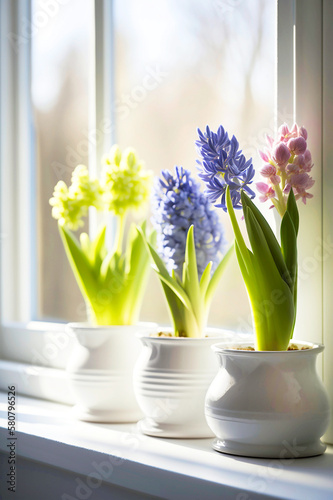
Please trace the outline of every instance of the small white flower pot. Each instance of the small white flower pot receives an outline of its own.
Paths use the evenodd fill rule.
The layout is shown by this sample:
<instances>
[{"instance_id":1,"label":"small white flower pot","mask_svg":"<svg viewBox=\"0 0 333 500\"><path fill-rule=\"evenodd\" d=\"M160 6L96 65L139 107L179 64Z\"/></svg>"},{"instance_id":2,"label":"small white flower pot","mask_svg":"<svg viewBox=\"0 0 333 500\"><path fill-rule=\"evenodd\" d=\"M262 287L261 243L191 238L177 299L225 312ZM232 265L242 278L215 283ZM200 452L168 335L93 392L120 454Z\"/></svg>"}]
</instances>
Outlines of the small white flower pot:
<instances>
[{"instance_id":1,"label":"small white flower pot","mask_svg":"<svg viewBox=\"0 0 333 500\"><path fill-rule=\"evenodd\" d=\"M69 323L66 330L75 337L75 343L67 365L70 384L76 403L74 410L76 417L81 420L96 422L133 422L138 420L142 415L135 399L132 382L134 365L141 349L141 344L136 334L142 330L154 331L157 326L153 324L143 324L124 326L94 326L84 323Z\"/></svg>"},{"instance_id":2,"label":"small white flower pot","mask_svg":"<svg viewBox=\"0 0 333 500\"><path fill-rule=\"evenodd\" d=\"M321 345L294 341L299 347L308 346L313 348L304 350L276 352L235 350L225 344L218 344L212 347L219 360L220 370L211 384L206 396L205 411L207 422L216 437L212 447L217 451L240 456L276 458L293 458L315 456L323 453L327 447L319 440L329 425L329 405L326 391L316 372L316 357L325 348Z\"/></svg>"},{"instance_id":3,"label":"small white flower pot","mask_svg":"<svg viewBox=\"0 0 333 500\"><path fill-rule=\"evenodd\" d=\"M218 369L217 359L211 349L212 345L220 340L230 340L233 335L229 332L224 333L216 330L208 329L208 337L204 338L160 337L139 334L143 348L134 369L134 389L136 398L145 418L139 422L139 429L145 434L162 437L183 438L198 438L211 437L212 433L205 420L204 411L204 401L206 392Z\"/></svg>"}]
</instances>

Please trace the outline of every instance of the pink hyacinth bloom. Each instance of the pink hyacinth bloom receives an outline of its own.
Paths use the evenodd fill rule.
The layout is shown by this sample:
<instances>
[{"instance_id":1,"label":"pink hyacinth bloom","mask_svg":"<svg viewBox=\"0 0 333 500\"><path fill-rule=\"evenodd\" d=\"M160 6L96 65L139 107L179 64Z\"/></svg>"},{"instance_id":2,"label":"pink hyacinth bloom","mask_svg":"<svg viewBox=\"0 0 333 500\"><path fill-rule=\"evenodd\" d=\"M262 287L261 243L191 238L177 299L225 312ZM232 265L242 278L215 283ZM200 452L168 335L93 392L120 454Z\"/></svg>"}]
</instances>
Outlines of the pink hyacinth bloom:
<instances>
[{"instance_id":1,"label":"pink hyacinth bloom","mask_svg":"<svg viewBox=\"0 0 333 500\"><path fill-rule=\"evenodd\" d=\"M281 179L276 173L276 170L275 166L270 164L265 164L260 171L260 173L263 177L268 178L271 183L271 184L276 185L280 183Z\"/></svg>"},{"instance_id":2,"label":"pink hyacinth bloom","mask_svg":"<svg viewBox=\"0 0 333 500\"><path fill-rule=\"evenodd\" d=\"M307 190L311 188L315 184L315 180L311 177L309 177L308 180L306 187Z\"/></svg>"},{"instance_id":3,"label":"pink hyacinth bloom","mask_svg":"<svg viewBox=\"0 0 333 500\"><path fill-rule=\"evenodd\" d=\"M275 138L268 136L266 138L269 148L259 153L264 163L260 171L264 182L260 182L256 184L259 195L259 199L263 202L272 197L275 205L278 201L277 195L275 191L279 189L278 184L283 190L285 201L292 189L295 194L296 199L301 199L305 204L308 199L314 196L307 191L313 186L314 181L309 174L313 166L311 154L307 147L308 132L304 126L299 127L295 122L290 129L287 124L283 123L279 128Z\"/></svg>"},{"instance_id":4,"label":"pink hyacinth bloom","mask_svg":"<svg viewBox=\"0 0 333 500\"><path fill-rule=\"evenodd\" d=\"M306 150L304 153L304 159L306 163L310 163L312 162L312 158L311 153L309 150Z\"/></svg>"},{"instance_id":5,"label":"pink hyacinth bloom","mask_svg":"<svg viewBox=\"0 0 333 500\"><path fill-rule=\"evenodd\" d=\"M290 184L297 189L304 189L307 187L309 179L310 179L307 173L303 172L305 173L299 173L291 175L290 180Z\"/></svg>"},{"instance_id":6,"label":"pink hyacinth bloom","mask_svg":"<svg viewBox=\"0 0 333 500\"><path fill-rule=\"evenodd\" d=\"M268 163L261 168L260 173L263 177L271 177L271 176L276 174L276 170L275 166Z\"/></svg>"},{"instance_id":7,"label":"pink hyacinth bloom","mask_svg":"<svg viewBox=\"0 0 333 500\"><path fill-rule=\"evenodd\" d=\"M295 196L296 200L301 199L304 204L306 204L307 199L313 198L313 194L303 191L298 193Z\"/></svg>"},{"instance_id":8,"label":"pink hyacinth bloom","mask_svg":"<svg viewBox=\"0 0 333 500\"><path fill-rule=\"evenodd\" d=\"M306 140L302 137L295 137L297 138L293 138L288 141L288 147L292 153L297 155L302 154L306 151L307 145Z\"/></svg>"},{"instance_id":9,"label":"pink hyacinth bloom","mask_svg":"<svg viewBox=\"0 0 333 500\"><path fill-rule=\"evenodd\" d=\"M281 180L280 176L276 175L272 175L274 176L271 176L269 180L270 180L270 181L273 185L277 185L280 184Z\"/></svg>"},{"instance_id":10,"label":"pink hyacinth bloom","mask_svg":"<svg viewBox=\"0 0 333 500\"><path fill-rule=\"evenodd\" d=\"M291 187L291 184L289 183L287 183L283 191L284 194L288 195L290 191Z\"/></svg>"},{"instance_id":11,"label":"pink hyacinth bloom","mask_svg":"<svg viewBox=\"0 0 333 500\"><path fill-rule=\"evenodd\" d=\"M286 166L286 170L287 174L294 174L299 172L300 168L296 161L298 157L296 157L293 164L289 164Z\"/></svg>"},{"instance_id":12,"label":"pink hyacinth bloom","mask_svg":"<svg viewBox=\"0 0 333 500\"><path fill-rule=\"evenodd\" d=\"M286 136L289 134L289 129L286 123L285 123L279 127L278 131L278 135L285 137Z\"/></svg>"},{"instance_id":13,"label":"pink hyacinth bloom","mask_svg":"<svg viewBox=\"0 0 333 500\"><path fill-rule=\"evenodd\" d=\"M274 141L273 137L272 137L268 135L266 135L266 140L270 148L271 148L274 142Z\"/></svg>"},{"instance_id":14,"label":"pink hyacinth bloom","mask_svg":"<svg viewBox=\"0 0 333 500\"><path fill-rule=\"evenodd\" d=\"M303 176L303 177L300 183L298 178L297 180L296 178L297 183L293 186L296 191L296 197L295 195L296 200L300 199L301 198L304 204L306 204L306 200L312 198L313 198L313 194L307 192L307 190L314 186L315 181L308 174L304 173L302 174L298 174L299 176Z\"/></svg>"},{"instance_id":15,"label":"pink hyacinth bloom","mask_svg":"<svg viewBox=\"0 0 333 500\"><path fill-rule=\"evenodd\" d=\"M261 195L260 197L259 195L259 200L262 202L264 202L271 198L275 196L275 192L273 188L266 184L262 182L259 182L255 184L257 189Z\"/></svg>"},{"instance_id":16,"label":"pink hyacinth bloom","mask_svg":"<svg viewBox=\"0 0 333 500\"><path fill-rule=\"evenodd\" d=\"M300 169L304 168L305 164L305 158L303 154L300 154L294 158L294 165L295 165Z\"/></svg>"},{"instance_id":17,"label":"pink hyacinth bloom","mask_svg":"<svg viewBox=\"0 0 333 500\"><path fill-rule=\"evenodd\" d=\"M308 134L306 129L303 126L299 128L299 136L303 137L306 141L307 140Z\"/></svg>"},{"instance_id":18,"label":"pink hyacinth bloom","mask_svg":"<svg viewBox=\"0 0 333 500\"><path fill-rule=\"evenodd\" d=\"M282 143L279 143L276 147L273 154L273 157L278 166L282 167L283 168L286 166L291 155L290 151L286 144Z\"/></svg>"},{"instance_id":19,"label":"pink hyacinth bloom","mask_svg":"<svg viewBox=\"0 0 333 500\"><path fill-rule=\"evenodd\" d=\"M294 138L298 137L298 127L296 123L295 122L291 130L290 131L290 137L294 137Z\"/></svg>"},{"instance_id":20,"label":"pink hyacinth bloom","mask_svg":"<svg viewBox=\"0 0 333 500\"><path fill-rule=\"evenodd\" d=\"M309 150L306 150L304 154L304 159L305 163L303 167L303 169L307 172L309 172L312 168L313 167L311 154Z\"/></svg>"},{"instance_id":21,"label":"pink hyacinth bloom","mask_svg":"<svg viewBox=\"0 0 333 500\"><path fill-rule=\"evenodd\" d=\"M261 157L263 161L268 162L269 162L270 156L268 152L262 151L258 151L260 156Z\"/></svg>"}]
</instances>

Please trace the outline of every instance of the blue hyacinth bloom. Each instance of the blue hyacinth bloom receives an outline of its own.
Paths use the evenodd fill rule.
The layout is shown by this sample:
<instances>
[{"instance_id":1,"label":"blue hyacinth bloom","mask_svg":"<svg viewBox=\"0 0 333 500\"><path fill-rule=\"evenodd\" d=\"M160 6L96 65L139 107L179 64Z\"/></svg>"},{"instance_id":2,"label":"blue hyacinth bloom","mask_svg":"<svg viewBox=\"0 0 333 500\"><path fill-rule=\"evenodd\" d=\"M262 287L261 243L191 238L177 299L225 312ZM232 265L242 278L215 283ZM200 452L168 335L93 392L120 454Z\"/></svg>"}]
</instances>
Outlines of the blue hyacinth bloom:
<instances>
[{"instance_id":1,"label":"blue hyacinth bloom","mask_svg":"<svg viewBox=\"0 0 333 500\"><path fill-rule=\"evenodd\" d=\"M198 134L199 138L196 142L197 149L202 159L201 161L197 160L199 167L199 176L206 184L206 193L210 201L213 203L220 199L220 203L215 204L216 207L222 207L224 211L227 211L225 198L227 186L229 186L233 206L237 209L241 208L240 197L241 190L244 190L251 198L255 198L255 193L250 189L249 184L251 184L255 172L252 163L252 157L248 161L239 149L239 144L234 135L230 140L228 134L221 125L216 133L212 132L207 125L205 134L198 129Z\"/></svg>"},{"instance_id":2,"label":"blue hyacinth bloom","mask_svg":"<svg viewBox=\"0 0 333 500\"><path fill-rule=\"evenodd\" d=\"M180 278L185 257L186 238L189 227L194 224L194 235L198 273L200 277L208 263L212 260L214 269L220 260L220 252L224 246L223 228L219 218L208 199L200 190L200 185L191 177L191 173L181 167L175 167L175 177L167 170L162 171L162 178L155 178L152 201L153 215L152 221L157 233L158 250L170 273L173 269Z\"/></svg>"}]
</instances>

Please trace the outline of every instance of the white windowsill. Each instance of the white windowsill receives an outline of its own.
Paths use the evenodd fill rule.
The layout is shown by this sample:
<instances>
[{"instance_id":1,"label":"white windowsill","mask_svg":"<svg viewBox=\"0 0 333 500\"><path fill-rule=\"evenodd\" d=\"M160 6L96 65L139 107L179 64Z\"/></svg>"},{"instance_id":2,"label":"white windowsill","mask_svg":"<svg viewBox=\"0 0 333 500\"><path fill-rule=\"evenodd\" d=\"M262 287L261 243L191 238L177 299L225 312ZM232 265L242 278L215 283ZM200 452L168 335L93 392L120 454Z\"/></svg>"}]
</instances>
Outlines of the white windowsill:
<instances>
[{"instance_id":1,"label":"white windowsill","mask_svg":"<svg viewBox=\"0 0 333 500\"><path fill-rule=\"evenodd\" d=\"M19 461L16 474L18 489L20 485L20 459L25 465L21 467L24 478L24 498L29 498L29 487L35 488L26 477L27 461L34 461L30 471L31 483L36 480L33 472L40 471L37 490L42 494L48 491L47 499L76 499L84 497L83 490L76 490L79 484L94 484L88 481L98 481L98 464L106 466L105 482L90 492L89 499L120 498L148 498L150 494L155 498L186 499L220 499L251 500L267 498L298 499L316 499L324 500L332 498L333 486L333 447L329 447L323 456L289 461L241 458L220 454L211 449L211 439L183 440L152 438L139 433L136 424L96 424L76 421L72 416L71 407L18 395L16 402L17 437L16 452ZM1 469L5 472L8 467L7 394L3 392L0 396L0 445ZM57 475L58 492L47 484ZM66 472L64 482L61 490L61 475ZM45 466L52 471L51 475L45 474ZM5 481L1 482L5 499Z\"/></svg>"}]
</instances>

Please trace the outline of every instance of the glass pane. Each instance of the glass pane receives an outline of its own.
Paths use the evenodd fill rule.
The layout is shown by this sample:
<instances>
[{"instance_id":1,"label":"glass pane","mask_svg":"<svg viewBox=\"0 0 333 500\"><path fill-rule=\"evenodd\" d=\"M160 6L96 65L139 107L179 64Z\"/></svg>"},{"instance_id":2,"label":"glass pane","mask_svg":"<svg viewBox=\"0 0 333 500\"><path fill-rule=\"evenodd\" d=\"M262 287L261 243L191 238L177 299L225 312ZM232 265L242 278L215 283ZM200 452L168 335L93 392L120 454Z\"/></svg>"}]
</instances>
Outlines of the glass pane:
<instances>
[{"instance_id":1,"label":"glass pane","mask_svg":"<svg viewBox=\"0 0 333 500\"><path fill-rule=\"evenodd\" d=\"M276 45L276 2L261 0L214 0L207 2L200 0L139 0L115 0L116 44L115 54L116 96L115 104L117 141L121 147L133 146L149 168L157 175L163 169L173 170L174 165L182 166L195 172L196 151L194 146L197 126L201 129L208 124L214 131L221 123L231 135L236 135L246 156L251 156L258 165L257 148L264 146L265 134L274 132L274 113ZM251 327L250 312L244 287L235 258L221 283L211 312L210 323L246 330ZM169 322L166 306L156 277L152 275L146 299L142 318L162 322ZM232 232L227 215L220 211L229 241L232 242Z\"/></svg>"},{"instance_id":2,"label":"glass pane","mask_svg":"<svg viewBox=\"0 0 333 500\"><path fill-rule=\"evenodd\" d=\"M62 3L54 2L55 9L47 10L44 0L33 0L32 19L36 26L32 40L32 96L35 116L37 153L38 188L37 211L38 259L38 319L82 320L86 317L84 303L68 263L59 235L56 221L52 219L49 199L52 195L55 184L62 178L68 185L73 170L78 163L88 164L88 85L89 67L87 59L91 21L91 0L74 0Z\"/></svg>"}]
</instances>

